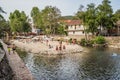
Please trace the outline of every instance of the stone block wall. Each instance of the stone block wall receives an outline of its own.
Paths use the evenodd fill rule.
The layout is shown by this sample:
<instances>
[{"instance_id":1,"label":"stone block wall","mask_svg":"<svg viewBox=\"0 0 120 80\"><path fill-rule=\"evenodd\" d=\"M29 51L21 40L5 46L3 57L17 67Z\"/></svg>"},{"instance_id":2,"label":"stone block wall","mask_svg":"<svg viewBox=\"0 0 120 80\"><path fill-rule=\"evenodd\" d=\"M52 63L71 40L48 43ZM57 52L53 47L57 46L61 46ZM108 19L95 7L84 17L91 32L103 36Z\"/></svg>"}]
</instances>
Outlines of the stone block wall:
<instances>
[{"instance_id":1,"label":"stone block wall","mask_svg":"<svg viewBox=\"0 0 120 80\"><path fill-rule=\"evenodd\" d=\"M14 80L13 77L14 79L14 75L11 68L10 67L8 61L6 57L6 54L1 61L0 64L0 80Z\"/></svg>"}]
</instances>

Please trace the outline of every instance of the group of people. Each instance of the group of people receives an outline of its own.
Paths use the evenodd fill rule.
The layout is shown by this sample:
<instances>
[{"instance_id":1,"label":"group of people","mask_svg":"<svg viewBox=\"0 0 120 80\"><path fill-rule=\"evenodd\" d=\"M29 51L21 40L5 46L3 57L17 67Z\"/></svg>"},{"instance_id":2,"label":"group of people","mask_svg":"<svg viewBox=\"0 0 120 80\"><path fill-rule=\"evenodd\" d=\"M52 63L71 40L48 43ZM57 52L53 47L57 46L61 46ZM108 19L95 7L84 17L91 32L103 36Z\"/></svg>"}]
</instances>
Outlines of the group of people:
<instances>
[{"instance_id":1,"label":"group of people","mask_svg":"<svg viewBox=\"0 0 120 80\"><path fill-rule=\"evenodd\" d=\"M57 44L56 49L56 50L60 50L60 52L63 48L64 51L66 49L65 45L62 44L62 40L59 41L59 47Z\"/></svg>"},{"instance_id":2,"label":"group of people","mask_svg":"<svg viewBox=\"0 0 120 80\"><path fill-rule=\"evenodd\" d=\"M8 44L7 49L8 47L8 52L10 55L11 51L14 53L15 53L16 48L15 44L10 45L12 44Z\"/></svg>"}]
</instances>

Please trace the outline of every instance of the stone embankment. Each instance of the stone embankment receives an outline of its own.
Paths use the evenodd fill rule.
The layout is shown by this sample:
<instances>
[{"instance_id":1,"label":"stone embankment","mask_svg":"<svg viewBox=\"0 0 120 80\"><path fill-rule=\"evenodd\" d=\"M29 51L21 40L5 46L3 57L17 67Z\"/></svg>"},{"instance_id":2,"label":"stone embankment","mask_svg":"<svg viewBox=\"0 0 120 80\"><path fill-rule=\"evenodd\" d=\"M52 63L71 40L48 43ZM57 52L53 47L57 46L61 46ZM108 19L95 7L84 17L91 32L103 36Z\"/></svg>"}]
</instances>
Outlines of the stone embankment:
<instances>
[{"instance_id":1,"label":"stone embankment","mask_svg":"<svg viewBox=\"0 0 120 80\"><path fill-rule=\"evenodd\" d=\"M80 46L76 44L69 44L65 42L62 42L62 50L59 50L59 42L57 41L49 41L48 43L44 42L40 43L42 42L24 42L16 40L15 39L12 43L16 45L18 47L25 50L26 51L34 53L45 54L59 54L74 53L78 53L84 50L83 49L81 46ZM64 50L63 48L64 45Z\"/></svg>"},{"instance_id":2,"label":"stone embankment","mask_svg":"<svg viewBox=\"0 0 120 80\"><path fill-rule=\"evenodd\" d=\"M116 36L117 37L106 37L106 39L108 42L108 47L113 48L115 48L120 49L120 37Z\"/></svg>"},{"instance_id":3,"label":"stone embankment","mask_svg":"<svg viewBox=\"0 0 120 80\"><path fill-rule=\"evenodd\" d=\"M14 75L12 70L10 66L9 65L7 58L4 51L1 49L0 50L0 80L14 80Z\"/></svg>"},{"instance_id":4,"label":"stone embankment","mask_svg":"<svg viewBox=\"0 0 120 80\"><path fill-rule=\"evenodd\" d=\"M14 78L10 80L34 80L33 76L32 75L28 69L25 65L24 63L18 55L17 53L13 53L13 51L10 52L10 55L8 52L7 45L5 44L1 41L2 44L5 52L6 57L8 61L8 63L10 66L13 72L14 76ZM4 80L4 79L3 78L3 80ZM8 80L9 80L9 79L8 78Z\"/></svg>"}]
</instances>

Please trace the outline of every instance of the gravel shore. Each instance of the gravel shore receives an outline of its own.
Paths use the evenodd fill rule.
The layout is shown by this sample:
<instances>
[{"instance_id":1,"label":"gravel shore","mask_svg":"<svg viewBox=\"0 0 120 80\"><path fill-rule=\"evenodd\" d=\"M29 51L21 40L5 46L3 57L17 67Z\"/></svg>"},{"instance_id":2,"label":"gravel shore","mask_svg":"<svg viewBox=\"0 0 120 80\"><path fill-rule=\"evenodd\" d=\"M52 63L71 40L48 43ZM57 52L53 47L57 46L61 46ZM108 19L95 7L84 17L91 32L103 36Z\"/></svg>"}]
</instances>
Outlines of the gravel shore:
<instances>
[{"instance_id":1,"label":"gravel shore","mask_svg":"<svg viewBox=\"0 0 120 80\"><path fill-rule=\"evenodd\" d=\"M18 47L25 50L26 51L33 53L46 54L59 54L74 53L78 53L84 50L83 49L81 46L80 46L76 44L69 44L65 42L62 42L62 50L59 50L59 48L58 49L58 51L56 47L58 47L59 47L59 42L57 41L51 41L47 42L45 41L41 42L39 41L35 42L21 41L17 40L13 40L12 43L16 45ZM64 45L64 50L63 48Z\"/></svg>"}]
</instances>

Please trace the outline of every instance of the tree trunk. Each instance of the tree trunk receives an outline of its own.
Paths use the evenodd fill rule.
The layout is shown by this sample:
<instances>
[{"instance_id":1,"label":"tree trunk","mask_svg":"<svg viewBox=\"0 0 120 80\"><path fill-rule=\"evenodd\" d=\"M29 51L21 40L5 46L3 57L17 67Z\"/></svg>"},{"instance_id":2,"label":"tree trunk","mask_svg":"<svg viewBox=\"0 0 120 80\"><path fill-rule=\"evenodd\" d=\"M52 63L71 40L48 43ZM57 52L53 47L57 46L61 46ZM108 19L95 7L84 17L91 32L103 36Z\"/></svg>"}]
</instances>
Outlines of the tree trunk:
<instances>
[{"instance_id":1,"label":"tree trunk","mask_svg":"<svg viewBox=\"0 0 120 80\"><path fill-rule=\"evenodd\" d=\"M84 27L85 39L85 40L89 40L87 38L87 33L85 27Z\"/></svg>"}]
</instances>

